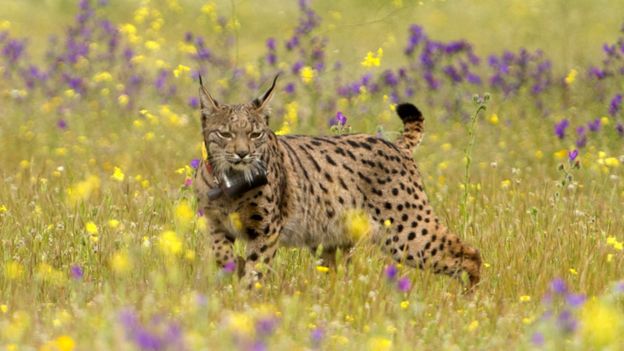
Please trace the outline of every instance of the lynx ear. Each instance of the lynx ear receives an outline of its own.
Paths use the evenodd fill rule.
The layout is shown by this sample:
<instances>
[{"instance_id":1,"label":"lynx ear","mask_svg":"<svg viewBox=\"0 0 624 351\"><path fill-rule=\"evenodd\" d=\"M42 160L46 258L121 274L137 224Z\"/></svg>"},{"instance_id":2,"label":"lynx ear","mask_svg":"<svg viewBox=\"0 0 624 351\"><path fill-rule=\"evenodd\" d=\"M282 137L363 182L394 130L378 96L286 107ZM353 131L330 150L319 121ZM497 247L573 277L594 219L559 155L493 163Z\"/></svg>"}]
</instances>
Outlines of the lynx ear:
<instances>
[{"instance_id":1,"label":"lynx ear","mask_svg":"<svg viewBox=\"0 0 624 351\"><path fill-rule=\"evenodd\" d=\"M279 77L279 72L274 78L271 86L260 98L256 98L253 102L253 104L256 109L257 110L261 110L265 108L268 104L272 98L274 94L274 90L276 83L276 82Z\"/></svg>"},{"instance_id":2,"label":"lynx ear","mask_svg":"<svg viewBox=\"0 0 624 351\"><path fill-rule=\"evenodd\" d=\"M214 111L219 109L220 107L219 103L214 99L213 98L205 88L203 85L203 83L201 75L199 75L199 79L200 87L199 91L200 99L200 105L202 110L207 109L211 111Z\"/></svg>"}]
</instances>

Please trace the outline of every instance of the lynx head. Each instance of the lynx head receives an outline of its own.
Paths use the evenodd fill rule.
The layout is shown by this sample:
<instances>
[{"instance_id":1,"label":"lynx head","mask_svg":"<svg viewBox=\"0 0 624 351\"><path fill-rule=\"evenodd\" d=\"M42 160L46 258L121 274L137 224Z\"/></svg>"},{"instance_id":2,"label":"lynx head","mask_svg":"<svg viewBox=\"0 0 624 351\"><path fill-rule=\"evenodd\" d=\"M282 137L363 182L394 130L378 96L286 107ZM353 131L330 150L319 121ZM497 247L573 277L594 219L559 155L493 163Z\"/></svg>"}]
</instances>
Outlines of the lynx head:
<instances>
[{"instance_id":1,"label":"lynx head","mask_svg":"<svg viewBox=\"0 0 624 351\"><path fill-rule=\"evenodd\" d=\"M275 75L271 86L261 97L257 98L246 104L235 104L231 105L218 103L205 88L200 77L200 87L199 91L201 111L201 119L204 142L208 153L209 161L216 175L222 174L233 171L243 173L247 179L251 179L253 173L264 170L265 166L261 157L267 148L271 132L268 126L268 110L267 106L273 95L276 82L279 75Z\"/></svg>"}]
</instances>

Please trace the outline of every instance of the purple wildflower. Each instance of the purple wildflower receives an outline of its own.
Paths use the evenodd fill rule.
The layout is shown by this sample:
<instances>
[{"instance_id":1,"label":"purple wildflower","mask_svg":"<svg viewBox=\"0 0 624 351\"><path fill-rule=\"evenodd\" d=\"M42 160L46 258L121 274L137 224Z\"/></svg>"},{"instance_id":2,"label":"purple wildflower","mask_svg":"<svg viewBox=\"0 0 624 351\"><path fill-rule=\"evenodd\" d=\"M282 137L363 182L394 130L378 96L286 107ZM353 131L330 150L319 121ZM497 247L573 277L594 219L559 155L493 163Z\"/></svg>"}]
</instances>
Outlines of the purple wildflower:
<instances>
[{"instance_id":1,"label":"purple wildflower","mask_svg":"<svg viewBox=\"0 0 624 351\"><path fill-rule=\"evenodd\" d=\"M577 328L578 323L576 319L574 317L571 311L567 310L563 310L559 315L557 319L557 324L561 330L565 333L573 333Z\"/></svg>"},{"instance_id":2,"label":"purple wildflower","mask_svg":"<svg viewBox=\"0 0 624 351\"><path fill-rule=\"evenodd\" d=\"M259 337L263 337L270 336L275 330L279 321L278 319L273 316L267 316L256 321L255 330L256 328L256 333Z\"/></svg>"},{"instance_id":3,"label":"purple wildflower","mask_svg":"<svg viewBox=\"0 0 624 351\"><path fill-rule=\"evenodd\" d=\"M569 125L569 123L568 119L564 119L559 122L555 124L555 134L561 139L563 139L565 136L565 131Z\"/></svg>"},{"instance_id":4,"label":"purple wildflower","mask_svg":"<svg viewBox=\"0 0 624 351\"><path fill-rule=\"evenodd\" d=\"M21 57L25 50L25 41L15 40L9 40L2 50L2 55L6 57L11 64L15 63Z\"/></svg>"},{"instance_id":5,"label":"purple wildflower","mask_svg":"<svg viewBox=\"0 0 624 351\"><path fill-rule=\"evenodd\" d=\"M321 327L317 327L311 331L310 336L311 341L314 346L318 348L320 344L324 338L325 334L325 330Z\"/></svg>"},{"instance_id":6,"label":"purple wildflower","mask_svg":"<svg viewBox=\"0 0 624 351\"><path fill-rule=\"evenodd\" d=\"M540 332L535 332L532 336L531 338L531 342L536 346L541 346L544 344L545 340L545 339L544 335Z\"/></svg>"},{"instance_id":7,"label":"purple wildflower","mask_svg":"<svg viewBox=\"0 0 624 351\"><path fill-rule=\"evenodd\" d=\"M399 291L404 292L404 293L409 291L411 287L411 281L406 277L402 277L397 283L397 289L398 287Z\"/></svg>"},{"instance_id":8,"label":"purple wildflower","mask_svg":"<svg viewBox=\"0 0 624 351\"><path fill-rule=\"evenodd\" d=\"M59 119L57 122L57 127L62 130L66 130L68 126L66 121L63 119Z\"/></svg>"},{"instance_id":9,"label":"purple wildflower","mask_svg":"<svg viewBox=\"0 0 624 351\"><path fill-rule=\"evenodd\" d=\"M197 306L206 306L207 304L207 300L206 295L198 293L195 298Z\"/></svg>"},{"instance_id":10,"label":"purple wildflower","mask_svg":"<svg viewBox=\"0 0 624 351\"><path fill-rule=\"evenodd\" d=\"M576 149L573 149L575 150L569 152L568 155L569 161L572 162L576 159L579 153L580 152Z\"/></svg>"},{"instance_id":11,"label":"purple wildflower","mask_svg":"<svg viewBox=\"0 0 624 351\"><path fill-rule=\"evenodd\" d=\"M595 132L599 131L601 125L600 118L597 118L587 124L590 131Z\"/></svg>"},{"instance_id":12,"label":"purple wildflower","mask_svg":"<svg viewBox=\"0 0 624 351\"><path fill-rule=\"evenodd\" d=\"M75 280L80 280L82 279L84 275L84 271L83 270L79 265L75 264L70 267L70 271L71 277Z\"/></svg>"},{"instance_id":13,"label":"purple wildflower","mask_svg":"<svg viewBox=\"0 0 624 351\"><path fill-rule=\"evenodd\" d=\"M284 90L286 93L291 94L295 92L295 87L294 83L289 83L285 86Z\"/></svg>"},{"instance_id":14,"label":"purple wildflower","mask_svg":"<svg viewBox=\"0 0 624 351\"><path fill-rule=\"evenodd\" d=\"M617 294L618 293L624 294L624 281L617 282L614 288L614 290Z\"/></svg>"},{"instance_id":15,"label":"purple wildflower","mask_svg":"<svg viewBox=\"0 0 624 351\"><path fill-rule=\"evenodd\" d=\"M386 278L390 280L394 280L396 278L398 271L397 267L393 264L391 264L387 266L384 271Z\"/></svg>"},{"instance_id":16,"label":"purple wildflower","mask_svg":"<svg viewBox=\"0 0 624 351\"><path fill-rule=\"evenodd\" d=\"M200 161L199 159L194 159L190 162L190 166L194 169L197 169L199 167Z\"/></svg>"},{"instance_id":17,"label":"purple wildflower","mask_svg":"<svg viewBox=\"0 0 624 351\"><path fill-rule=\"evenodd\" d=\"M591 67L590 70L590 76L595 78L599 80L603 79L607 76L606 75L605 71L600 69L596 67Z\"/></svg>"},{"instance_id":18,"label":"purple wildflower","mask_svg":"<svg viewBox=\"0 0 624 351\"><path fill-rule=\"evenodd\" d=\"M182 336L182 331L180 327L177 323L170 322L157 316L153 318L150 322L144 325L140 321L135 311L127 309L120 312L119 317L119 321L125 329L127 338L135 343L140 350L154 351L158 350L179 349L184 349Z\"/></svg>"},{"instance_id":19,"label":"purple wildflower","mask_svg":"<svg viewBox=\"0 0 624 351\"><path fill-rule=\"evenodd\" d=\"M621 107L623 99L623 95L622 94L618 94L613 97L613 98L610 103L609 108L609 112L611 116L615 116L621 109Z\"/></svg>"},{"instance_id":20,"label":"purple wildflower","mask_svg":"<svg viewBox=\"0 0 624 351\"><path fill-rule=\"evenodd\" d=\"M335 121L337 125L343 126L346 124L347 120L346 116L341 112L339 111L334 118Z\"/></svg>"},{"instance_id":21,"label":"purple wildflower","mask_svg":"<svg viewBox=\"0 0 624 351\"><path fill-rule=\"evenodd\" d=\"M301 69L303 68L304 64L303 62L299 61L298 61L294 63L291 69L293 74L298 74Z\"/></svg>"},{"instance_id":22,"label":"purple wildflower","mask_svg":"<svg viewBox=\"0 0 624 351\"><path fill-rule=\"evenodd\" d=\"M621 137L624 137L624 125L622 123L618 123L616 126L616 130Z\"/></svg>"},{"instance_id":23,"label":"purple wildflower","mask_svg":"<svg viewBox=\"0 0 624 351\"><path fill-rule=\"evenodd\" d=\"M276 49L276 42L274 38L268 38L266 41L266 45L268 49L273 51L274 50Z\"/></svg>"},{"instance_id":24,"label":"purple wildflower","mask_svg":"<svg viewBox=\"0 0 624 351\"><path fill-rule=\"evenodd\" d=\"M229 261L225 263L223 267L223 271L227 273L233 273L236 269L237 264L233 261Z\"/></svg>"},{"instance_id":25,"label":"purple wildflower","mask_svg":"<svg viewBox=\"0 0 624 351\"><path fill-rule=\"evenodd\" d=\"M578 148L582 148L586 146L587 140L587 136L585 132L581 133L579 133L578 137L575 143Z\"/></svg>"},{"instance_id":26,"label":"purple wildflower","mask_svg":"<svg viewBox=\"0 0 624 351\"><path fill-rule=\"evenodd\" d=\"M399 82L398 77L390 70L385 70L383 74L384 79L384 83L389 86L392 87L396 86Z\"/></svg>"},{"instance_id":27,"label":"purple wildflower","mask_svg":"<svg viewBox=\"0 0 624 351\"><path fill-rule=\"evenodd\" d=\"M568 294L566 297L567 304L574 308L580 307L586 300L586 296L582 294Z\"/></svg>"},{"instance_id":28,"label":"purple wildflower","mask_svg":"<svg viewBox=\"0 0 624 351\"><path fill-rule=\"evenodd\" d=\"M188 99L188 104L191 108L196 109L199 107L199 99L196 97L192 97Z\"/></svg>"},{"instance_id":29,"label":"purple wildflower","mask_svg":"<svg viewBox=\"0 0 624 351\"><path fill-rule=\"evenodd\" d=\"M564 280L560 278L555 278L555 279L551 281L550 286L552 292L559 294L563 294L567 292L567 288L566 284Z\"/></svg>"},{"instance_id":30,"label":"purple wildflower","mask_svg":"<svg viewBox=\"0 0 624 351\"><path fill-rule=\"evenodd\" d=\"M277 62L277 55L276 57L275 53L269 53L268 55L267 53L266 59L267 63L272 66L276 64Z\"/></svg>"}]
</instances>

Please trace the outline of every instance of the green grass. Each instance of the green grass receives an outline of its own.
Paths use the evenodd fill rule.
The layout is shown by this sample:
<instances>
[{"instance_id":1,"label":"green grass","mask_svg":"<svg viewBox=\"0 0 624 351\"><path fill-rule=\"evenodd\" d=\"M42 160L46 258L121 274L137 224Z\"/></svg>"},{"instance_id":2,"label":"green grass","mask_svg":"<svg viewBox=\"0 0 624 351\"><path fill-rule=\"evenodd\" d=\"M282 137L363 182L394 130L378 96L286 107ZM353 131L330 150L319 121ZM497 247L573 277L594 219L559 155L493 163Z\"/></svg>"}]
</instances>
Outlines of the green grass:
<instances>
[{"instance_id":1,"label":"green grass","mask_svg":"<svg viewBox=\"0 0 624 351\"><path fill-rule=\"evenodd\" d=\"M156 316L165 321L151 323L152 332L164 335L167 322L178 323L187 350L245 349L258 339L252 323L277 317L277 328L266 340L270 350L313 349L310 333L318 327L325 331L319 348L331 350L384 350L390 341L395 350L471 350L532 349L531 336L537 329L546 335L548 349L600 349L602 344L588 336L592 328L624 330L623 303L611 295L612 284L624 278L624 252L607 243L608 236L624 242L624 167L603 165L606 158L623 158L622 140L608 126L581 151L580 169L572 169L563 150L574 149L574 139L558 140L553 134L553 124L565 116L580 124L608 114L582 76L589 62L600 62L602 42L614 42L621 21L613 1L488 1L479 7L468 1L425 1L421 4L404 0L401 8L387 1L312 3L324 20L321 32L329 38L328 61L340 57L347 72L360 75L366 70L359 64L366 52L385 47L381 70L401 63L407 25L420 22L431 36L445 40L467 38L481 56L521 47L544 48L553 60L558 74L579 68L579 78L567 91L546 97L551 115L543 118L528 95L507 99L497 93L476 124L465 220L460 210L464 194L465 150L469 142L468 124L446 116L443 107L424 107L427 135L415 154L430 199L442 221L483 253L482 281L474 295L464 296L459 282L424 271L401 267L400 274L413 280L410 293L400 293L382 272L390 261L375 247L362 242L348 264L342 259L336 270L325 273L316 270L317 261L307 250L281 249L262 287L249 292L213 265L208 241L196 217L186 226L174 211L185 198L194 201L192 191L183 187L187 162L200 156L199 115L184 100L198 89L188 76L176 80L179 94L167 104L179 120L172 124L155 94L142 94L135 109L123 109L112 99L91 96L72 100L61 92L62 99L71 106L64 116L42 106L53 99L36 92L23 100L10 97L17 80L0 80L0 337L0 346L10 350L71 350L59 337L70 336L78 350L138 349L121 320L125 311L134 311L146 326ZM270 0L264 7L251 2L218 2L217 8L225 17L235 14L241 24L229 56L240 66L255 64L264 51L264 38L274 35L285 40L295 23L296 5ZM49 31L59 35L72 19L73 4L65 1L10 3L0 18L11 21L11 33L30 38L33 57L40 57ZM555 277L565 278L571 290L608 303L617 319L597 318L603 314L574 312L581 320L581 332L561 335L551 322L539 322L548 305L541 302ZM153 1L150 8L160 9L166 22L159 34L166 44L140 70L154 74L153 59L163 59L174 68L179 64L192 65L175 48L186 29L202 33L211 23L197 13L201 4L182 0L183 12L167 11L167 1ZM344 109L355 132L373 133L379 124L393 137L401 125L381 97L371 96ZM298 133L328 134L327 116L311 114L315 94L326 97L335 91L331 76L324 76L317 89L300 91ZM175 230L184 247L179 254L167 255L160 250L159 238L164 230ZM139 2L115 3L105 11L117 23L129 22ZM92 192L82 201L68 202L68 191L91 177ZM279 128L289 97L276 95L272 125ZM230 94L231 103L251 98L251 90L243 89ZM82 280L71 279L70 266L77 264L85 270ZM156 115L154 124L139 114L140 107ZM110 177L118 166L126 176L121 183ZM563 185L560 163L574 178ZM56 123L62 116L70 126L65 132L58 129ZM98 225L97 235L86 232L88 221ZM469 96L462 100L466 110L474 109ZM609 350L624 350L616 340ZM115 94L115 81L104 84ZM498 115L499 123L491 123L493 113ZM108 221L120 221L114 229ZM611 128L617 119L609 118Z\"/></svg>"}]
</instances>

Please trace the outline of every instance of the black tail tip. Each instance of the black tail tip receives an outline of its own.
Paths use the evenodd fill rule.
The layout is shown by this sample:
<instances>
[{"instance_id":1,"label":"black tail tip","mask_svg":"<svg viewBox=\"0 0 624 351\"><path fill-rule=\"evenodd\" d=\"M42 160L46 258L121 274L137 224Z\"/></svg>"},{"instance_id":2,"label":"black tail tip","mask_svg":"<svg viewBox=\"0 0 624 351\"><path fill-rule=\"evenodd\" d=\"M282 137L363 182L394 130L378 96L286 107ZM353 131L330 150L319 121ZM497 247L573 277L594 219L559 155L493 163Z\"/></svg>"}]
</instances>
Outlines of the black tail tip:
<instances>
[{"instance_id":1,"label":"black tail tip","mask_svg":"<svg viewBox=\"0 0 624 351\"><path fill-rule=\"evenodd\" d=\"M401 103L396 107L396 111L399 116L404 123L413 122L420 122L424 120L423 116L419 109L414 105L410 103Z\"/></svg>"}]
</instances>

